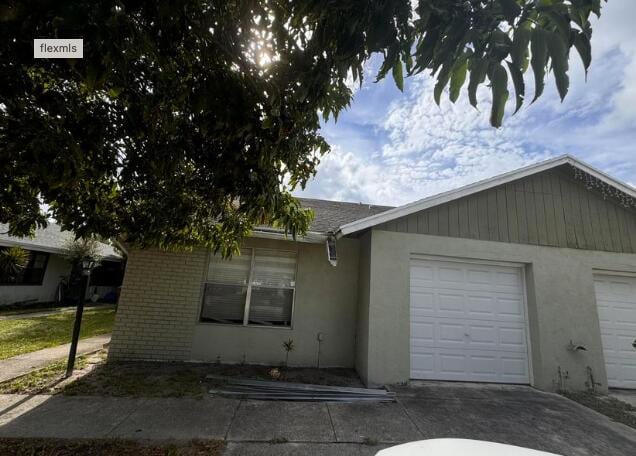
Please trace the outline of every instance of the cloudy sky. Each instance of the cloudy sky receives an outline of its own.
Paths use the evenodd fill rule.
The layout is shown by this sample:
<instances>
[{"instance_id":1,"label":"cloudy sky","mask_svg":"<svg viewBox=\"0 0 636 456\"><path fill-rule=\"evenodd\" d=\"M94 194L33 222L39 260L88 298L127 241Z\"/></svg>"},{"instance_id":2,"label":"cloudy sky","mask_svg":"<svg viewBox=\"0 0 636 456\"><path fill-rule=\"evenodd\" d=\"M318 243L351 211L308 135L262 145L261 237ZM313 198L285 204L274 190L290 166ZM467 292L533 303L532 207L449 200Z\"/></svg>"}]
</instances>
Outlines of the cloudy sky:
<instances>
[{"instance_id":1,"label":"cloudy sky","mask_svg":"<svg viewBox=\"0 0 636 456\"><path fill-rule=\"evenodd\" d=\"M532 105L525 105L517 115L505 117L503 128L495 129L489 126L489 90L483 87L480 97L481 112L469 106L465 89L456 105L443 98L441 108L433 102L431 76L421 75L407 80L404 94L398 91L390 77L379 83L373 82L377 65L368 65L366 82L356 92L351 108L340 116L337 123L330 122L323 127L323 133L332 147L332 152L322 160L316 176L299 196L380 204L399 205L552 157L568 153L634 186L636 182L636 33L632 27L636 22L636 2L632 0L609 0L599 21L594 20L593 61L586 83L584 72L575 52L571 55L570 90L564 102L560 103L551 76L543 97ZM531 97L533 82L527 74L527 97ZM508 109L515 103L509 101Z\"/></svg>"}]
</instances>

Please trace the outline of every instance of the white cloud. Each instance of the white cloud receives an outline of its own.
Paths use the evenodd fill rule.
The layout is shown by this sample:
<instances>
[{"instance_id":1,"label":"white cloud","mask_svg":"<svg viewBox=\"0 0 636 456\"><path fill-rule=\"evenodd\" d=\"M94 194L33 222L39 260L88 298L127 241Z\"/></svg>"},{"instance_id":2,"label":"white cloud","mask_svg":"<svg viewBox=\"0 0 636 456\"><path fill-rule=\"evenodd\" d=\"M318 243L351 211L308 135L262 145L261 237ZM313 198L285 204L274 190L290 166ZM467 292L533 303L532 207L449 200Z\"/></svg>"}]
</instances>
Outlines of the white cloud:
<instances>
[{"instance_id":1,"label":"white cloud","mask_svg":"<svg viewBox=\"0 0 636 456\"><path fill-rule=\"evenodd\" d=\"M632 0L613 0L605 5L601 20L595 24L593 43L594 57L587 83L577 54L571 53L571 90L564 103L560 103L551 79L543 97L533 105L526 105L515 117L507 116L502 129L494 129L488 124L489 94L485 88L479 92L481 113L467 103L465 92L455 106L444 98L440 109L433 101L431 80L428 74L409 79L405 95L398 92L390 79L377 84L367 81L357 93L352 107L336 125L326 125L323 132L334 148L320 166L316 177L303 195L332 199L358 201L382 204L402 204L520 167L529 163L565 153L573 154L617 177L632 183L636 180L636 90L636 35L631 31L636 19L636 6ZM531 97L533 83L530 77L526 82Z\"/></svg>"}]
</instances>

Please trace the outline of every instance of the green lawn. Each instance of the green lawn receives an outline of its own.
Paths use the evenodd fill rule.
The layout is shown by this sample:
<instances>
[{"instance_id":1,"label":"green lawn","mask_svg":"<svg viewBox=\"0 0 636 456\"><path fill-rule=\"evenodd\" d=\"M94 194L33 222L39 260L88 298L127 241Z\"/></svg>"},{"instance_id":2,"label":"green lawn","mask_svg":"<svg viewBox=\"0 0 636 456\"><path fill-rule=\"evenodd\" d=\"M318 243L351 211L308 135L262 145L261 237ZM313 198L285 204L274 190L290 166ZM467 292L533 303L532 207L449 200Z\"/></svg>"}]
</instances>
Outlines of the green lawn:
<instances>
[{"instance_id":1,"label":"green lawn","mask_svg":"<svg viewBox=\"0 0 636 456\"><path fill-rule=\"evenodd\" d=\"M0 320L0 360L45 348L64 344L70 342L75 313L67 312L48 316L32 318ZM105 309L94 309L86 310L83 315L80 339L111 332L114 322L115 310L111 308Z\"/></svg>"}]
</instances>

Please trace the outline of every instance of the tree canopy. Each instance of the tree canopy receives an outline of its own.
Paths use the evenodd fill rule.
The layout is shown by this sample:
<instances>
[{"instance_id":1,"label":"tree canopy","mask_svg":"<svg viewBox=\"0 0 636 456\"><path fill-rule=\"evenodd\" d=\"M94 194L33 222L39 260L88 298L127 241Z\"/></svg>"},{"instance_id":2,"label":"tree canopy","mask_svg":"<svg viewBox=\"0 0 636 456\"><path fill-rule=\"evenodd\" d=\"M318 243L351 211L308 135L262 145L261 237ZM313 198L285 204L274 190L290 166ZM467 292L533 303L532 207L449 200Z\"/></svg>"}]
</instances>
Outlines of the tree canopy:
<instances>
[{"instance_id":1,"label":"tree canopy","mask_svg":"<svg viewBox=\"0 0 636 456\"><path fill-rule=\"evenodd\" d=\"M362 82L364 64L375 54L384 59L376 79L391 75L400 91L407 76L428 71L436 80L434 99L438 104L446 88L451 101L457 101L464 86L474 107L478 86L489 85L492 95L490 124L500 127L511 89L517 111L525 100L524 72L531 67L535 82L533 98L541 96L547 71L552 71L561 99L567 94L569 53L575 48L587 72L591 59L591 14L600 15L601 0L418 0L253 0L13 1L0 4L0 223L9 223L11 235L28 235L37 226L45 225L47 214L81 237L119 238L135 246L186 247L203 244L230 254L256 224L275 224L294 236L307 230L312 214L301 208L290 192L305 185L329 147L320 134L321 118L336 117L353 100L348 81ZM83 38L83 59L33 59L33 38Z\"/></svg>"}]
</instances>

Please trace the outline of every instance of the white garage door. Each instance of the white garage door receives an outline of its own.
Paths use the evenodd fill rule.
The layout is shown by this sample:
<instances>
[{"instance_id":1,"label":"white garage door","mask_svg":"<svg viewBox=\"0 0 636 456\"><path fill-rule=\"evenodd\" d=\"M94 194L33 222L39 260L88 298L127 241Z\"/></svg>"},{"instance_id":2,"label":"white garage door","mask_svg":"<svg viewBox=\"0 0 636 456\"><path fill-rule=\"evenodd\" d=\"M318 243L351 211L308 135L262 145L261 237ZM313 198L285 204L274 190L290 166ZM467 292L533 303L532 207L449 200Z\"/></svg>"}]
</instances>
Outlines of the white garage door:
<instances>
[{"instance_id":1,"label":"white garage door","mask_svg":"<svg viewBox=\"0 0 636 456\"><path fill-rule=\"evenodd\" d=\"M426 259L411 259L410 307L410 341L411 379L426 379L518 383L529 383L529 374L524 291L521 267L451 261L442 261Z\"/></svg>"},{"instance_id":2,"label":"white garage door","mask_svg":"<svg viewBox=\"0 0 636 456\"><path fill-rule=\"evenodd\" d=\"M636 350L632 345L636 338L636 277L609 275L595 275L595 287L603 349L608 380L608 386L622 388L636 388Z\"/></svg>"}]
</instances>

